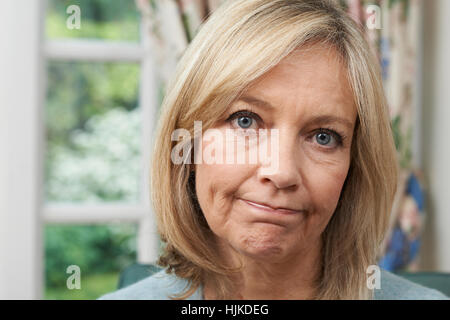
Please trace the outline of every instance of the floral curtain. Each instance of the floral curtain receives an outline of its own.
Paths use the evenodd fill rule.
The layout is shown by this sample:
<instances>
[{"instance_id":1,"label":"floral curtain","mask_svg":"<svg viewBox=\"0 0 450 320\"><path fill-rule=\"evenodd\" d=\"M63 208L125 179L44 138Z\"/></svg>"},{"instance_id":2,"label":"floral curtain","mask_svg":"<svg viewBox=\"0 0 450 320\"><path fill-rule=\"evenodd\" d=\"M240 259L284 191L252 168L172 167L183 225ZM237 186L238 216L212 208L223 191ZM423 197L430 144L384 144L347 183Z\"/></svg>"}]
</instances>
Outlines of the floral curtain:
<instances>
[{"instance_id":1,"label":"floral curtain","mask_svg":"<svg viewBox=\"0 0 450 320\"><path fill-rule=\"evenodd\" d=\"M416 88L418 66L417 51L419 47L420 17L421 0L335 0L347 11L349 15L363 27L367 39L381 64L384 85L389 104L395 140L401 172L399 185L390 220L389 232L382 249L379 262L382 267L391 271L416 269L421 234L424 218L424 202L423 189L411 150L411 143L413 129L414 95ZM159 78L162 90L173 74L178 60L202 23L224 0L135 0L142 13L144 25L151 36L155 54L155 59L159 68Z\"/></svg>"},{"instance_id":2,"label":"floral curtain","mask_svg":"<svg viewBox=\"0 0 450 320\"><path fill-rule=\"evenodd\" d=\"M424 194L419 171L414 167L415 162L412 156L412 144L413 122L415 97L413 92L417 89L418 69L418 59L421 0L341 0L340 3L354 20L364 26L366 37L381 64L384 86L389 105L393 131L401 170L398 189L391 216L388 236L386 237L379 263L384 268L391 271L406 270L418 270L418 256L420 244L420 237L424 221Z\"/></svg>"}]
</instances>

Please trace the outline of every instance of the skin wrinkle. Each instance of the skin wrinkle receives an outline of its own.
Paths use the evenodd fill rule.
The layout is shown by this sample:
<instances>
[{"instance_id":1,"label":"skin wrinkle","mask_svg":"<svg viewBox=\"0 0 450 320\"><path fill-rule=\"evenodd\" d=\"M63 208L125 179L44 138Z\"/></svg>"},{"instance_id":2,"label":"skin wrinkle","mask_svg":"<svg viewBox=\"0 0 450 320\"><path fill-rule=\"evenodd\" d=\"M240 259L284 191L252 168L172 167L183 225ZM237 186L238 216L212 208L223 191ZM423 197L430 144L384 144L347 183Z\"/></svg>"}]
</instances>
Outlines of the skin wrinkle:
<instances>
[{"instance_id":1,"label":"skin wrinkle","mask_svg":"<svg viewBox=\"0 0 450 320\"><path fill-rule=\"evenodd\" d=\"M260 164L196 164L196 191L200 206L208 224L219 244L219 251L232 266L238 266L241 260L244 267L235 277L236 296L232 298L258 299L309 298L315 295L314 281L317 277L320 269L322 243L321 236L336 208L350 165L350 150L357 113L347 79L344 66L340 64L336 51L318 46L303 52L295 51L253 84L244 94L270 103L274 108L270 109L240 101L230 106L230 114L242 109L251 110L261 117L264 129L279 128L279 169L271 173L262 173ZM345 135L342 146L327 149L316 142L314 133L320 128L332 129ZM241 198L252 201L283 204L279 206L294 208L303 212L279 215L255 209ZM219 121L214 128L223 131L232 127L229 122ZM214 290L206 282L204 292L206 298L214 298ZM331 116L341 118L351 123L350 127L338 121L333 121ZM318 124L313 119L328 116L330 121Z\"/></svg>"}]
</instances>

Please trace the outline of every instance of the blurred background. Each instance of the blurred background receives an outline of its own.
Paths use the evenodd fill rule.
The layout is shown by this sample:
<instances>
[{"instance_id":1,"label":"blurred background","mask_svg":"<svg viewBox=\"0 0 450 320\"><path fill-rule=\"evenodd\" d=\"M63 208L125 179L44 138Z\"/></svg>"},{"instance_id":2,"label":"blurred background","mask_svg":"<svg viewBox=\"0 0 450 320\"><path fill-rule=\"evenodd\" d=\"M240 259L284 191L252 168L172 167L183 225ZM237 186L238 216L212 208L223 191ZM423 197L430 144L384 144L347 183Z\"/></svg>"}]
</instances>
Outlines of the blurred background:
<instances>
[{"instance_id":1,"label":"blurred background","mask_svg":"<svg viewBox=\"0 0 450 320\"><path fill-rule=\"evenodd\" d=\"M135 262L150 264L156 261L160 246L149 200L148 163L151 153L152 137L167 82L173 74L178 60L206 17L220 5L220 0L5 0L0 3L0 33L2 46L0 56L0 299L94 299L117 288L120 272ZM441 145L438 139L450 118L448 78L450 71L450 17L450 0L335 0L361 25L382 68L402 174L390 224L389 234L381 251L379 265L391 271L431 271L450 272L450 183L450 143L446 141ZM69 289L68 279L73 273L67 269L72 265L79 266L81 289Z\"/></svg>"}]
</instances>

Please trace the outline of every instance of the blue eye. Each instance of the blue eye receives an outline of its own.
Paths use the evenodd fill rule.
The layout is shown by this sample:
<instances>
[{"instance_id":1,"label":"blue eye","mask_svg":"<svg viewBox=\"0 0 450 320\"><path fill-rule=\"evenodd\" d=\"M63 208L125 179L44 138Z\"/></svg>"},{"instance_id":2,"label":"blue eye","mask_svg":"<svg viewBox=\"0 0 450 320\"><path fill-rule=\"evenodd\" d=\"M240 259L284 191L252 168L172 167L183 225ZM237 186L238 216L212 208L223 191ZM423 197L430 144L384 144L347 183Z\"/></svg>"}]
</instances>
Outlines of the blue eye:
<instances>
[{"instance_id":1,"label":"blue eye","mask_svg":"<svg viewBox=\"0 0 450 320\"><path fill-rule=\"evenodd\" d=\"M256 114L250 111L245 110L241 110L241 111L236 112L229 116L227 120L231 123L234 128L247 130L248 129L257 129L259 124L258 122L263 120Z\"/></svg>"},{"instance_id":2,"label":"blue eye","mask_svg":"<svg viewBox=\"0 0 450 320\"><path fill-rule=\"evenodd\" d=\"M322 129L320 130L322 131L317 132L314 137L317 143L322 146L329 147L333 148L342 145L342 140L343 140L342 136L335 132L330 130Z\"/></svg>"},{"instance_id":3,"label":"blue eye","mask_svg":"<svg viewBox=\"0 0 450 320\"><path fill-rule=\"evenodd\" d=\"M323 132L321 132L316 134L316 140L319 144L324 145L328 145L332 139L332 136L330 134Z\"/></svg>"},{"instance_id":4,"label":"blue eye","mask_svg":"<svg viewBox=\"0 0 450 320\"><path fill-rule=\"evenodd\" d=\"M239 126L240 127L244 129L248 129L252 124L253 123L253 119L247 116L242 116L238 118L237 117L237 122Z\"/></svg>"}]
</instances>

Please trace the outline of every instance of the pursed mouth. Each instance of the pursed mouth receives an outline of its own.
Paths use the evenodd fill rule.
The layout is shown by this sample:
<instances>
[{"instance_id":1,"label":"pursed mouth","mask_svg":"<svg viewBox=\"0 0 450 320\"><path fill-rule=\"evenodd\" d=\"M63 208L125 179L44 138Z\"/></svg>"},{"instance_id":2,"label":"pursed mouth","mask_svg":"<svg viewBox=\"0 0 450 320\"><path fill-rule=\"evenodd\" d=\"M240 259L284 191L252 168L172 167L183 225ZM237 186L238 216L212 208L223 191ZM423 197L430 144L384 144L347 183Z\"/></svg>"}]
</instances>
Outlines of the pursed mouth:
<instances>
[{"instance_id":1,"label":"pursed mouth","mask_svg":"<svg viewBox=\"0 0 450 320\"><path fill-rule=\"evenodd\" d=\"M244 199L241 198L239 199L243 201L249 205L262 210L269 212L284 214L291 214L289 215L295 214L304 213L304 210L296 210L280 207L275 207L270 205L257 202Z\"/></svg>"}]
</instances>

